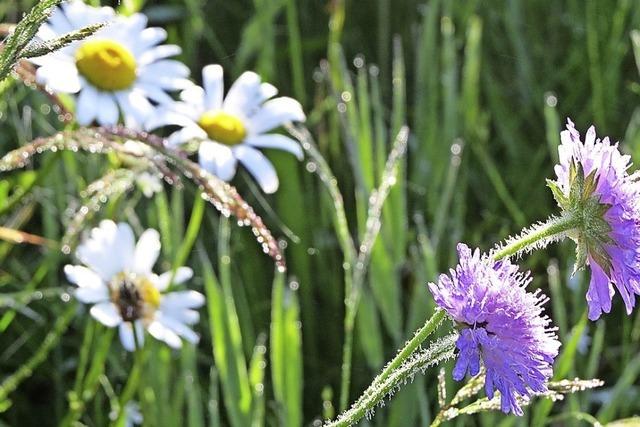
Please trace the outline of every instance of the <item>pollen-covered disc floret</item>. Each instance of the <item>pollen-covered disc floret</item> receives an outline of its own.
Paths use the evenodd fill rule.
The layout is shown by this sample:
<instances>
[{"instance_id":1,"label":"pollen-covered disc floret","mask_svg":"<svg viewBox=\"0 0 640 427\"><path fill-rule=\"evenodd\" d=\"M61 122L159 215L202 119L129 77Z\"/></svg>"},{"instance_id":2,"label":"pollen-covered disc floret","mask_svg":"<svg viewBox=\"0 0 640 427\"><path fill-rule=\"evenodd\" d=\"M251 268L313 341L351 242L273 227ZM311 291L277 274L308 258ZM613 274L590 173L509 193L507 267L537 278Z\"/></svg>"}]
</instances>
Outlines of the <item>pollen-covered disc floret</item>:
<instances>
[{"instance_id":1,"label":"pollen-covered disc floret","mask_svg":"<svg viewBox=\"0 0 640 427\"><path fill-rule=\"evenodd\" d=\"M559 163L555 168L557 181L549 183L557 202L566 214L576 216L581 219L581 225L570 235L577 243L577 269L588 265L591 271L590 285L586 296L589 308L589 319L594 320L599 318L602 312L609 313L615 286L624 301L627 313L631 313L635 303L635 294L640 294L640 188L638 183L639 173L629 174L630 156L621 154L616 143L612 145L607 137L602 140L596 138L595 128L591 126L588 130L583 143L572 121L568 120L567 129L561 133L561 144L559 148Z\"/></svg>"},{"instance_id":2,"label":"pollen-covered disc floret","mask_svg":"<svg viewBox=\"0 0 640 427\"><path fill-rule=\"evenodd\" d=\"M93 304L90 310L92 316L108 327L119 327L120 338L124 347L130 351L135 349L134 329L139 343L143 343L145 329L154 337L177 349L182 345L181 338L196 344L200 337L188 326L198 322L199 315L196 309L204 304L204 296L196 291L166 292L171 282L177 284L190 280L193 271L186 267L179 267L174 274L169 271L158 276L151 271L160 253L159 233L151 229L145 231L136 244L131 226L106 220L92 230L90 236L77 248L76 257L85 265L66 265L64 270L69 281L77 285L74 297L86 304Z\"/></svg>"},{"instance_id":3,"label":"pollen-covered disc floret","mask_svg":"<svg viewBox=\"0 0 640 427\"><path fill-rule=\"evenodd\" d=\"M294 99L287 97L272 98L277 94L277 89L270 84L262 82L260 76L252 72L244 72L233 84L223 98L223 68L218 65L210 65L203 68L203 87L195 86L185 90L181 95L182 102L174 103L153 116L145 125L149 131L163 126L176 125L182 127L168 138L169 145L177 146L193 140L199 141L198 152L200 166L211 173L226 181L231 180L235 174L239 161L255 179L266 193L273 193L278 189L279 181L274 167L259 149L264 148L273 148L289 151L301 160L303 153L299 143L284 135L269 132L289 122L305 121L305 117L301 105Z\"/></svg>"},{"instance_id":4,"label":"pollen-covered disc floret","mask_svg":"<svg viewBox=\"0 0 640 427\"><path fill-rule=\"evenodd\" d=\"M459 338L456 344L459 354L453 373L454 380L462 380L466 374L478 375L482 363L486 371L485 391L490 399L496 389L501 393L501 411L523 415L515 396L529 396L531 392L546 392L546 382L552 374L552 365L560 345L549 318L543 315L543 305L548 299L539 292L529 293L525 289L531 280L528 273L519 272L518 267L505 260L496 262L481 254L477 249L473 254L465 244L458 244L459 265L447 275L441 275L437 284L431 283L429 287L436 301L454 320L459 330Z\"/></svg>"},{"instance_id":5,"label":"pollen-covered disc floret","mask_svg":"<svg viewBox=\"0 0 640 427\"><path fill-rule=\"evenodd\" d=\"M156 104L171 103L172 99L167 92L184 89L193 84L188 80L189 70L185 65L169 58L180 53L181 49L174 45L161 45L168 35L162 28L146 28L147 18L139 13L126 17L117 15L111 7L92 7L79 0L74 0L64 3L54 11L50 18L39 30L37 35L40 40L47 41L92 24L107 24L103 28L90 37L73 43L55 52L30 60L37 66L36 81L54 92L77 94L75 113L79 125L88 125L95 122L101 125L116 125L122 117L126 126L139 129L154 110Z\"/></svg>"}]
</instances>

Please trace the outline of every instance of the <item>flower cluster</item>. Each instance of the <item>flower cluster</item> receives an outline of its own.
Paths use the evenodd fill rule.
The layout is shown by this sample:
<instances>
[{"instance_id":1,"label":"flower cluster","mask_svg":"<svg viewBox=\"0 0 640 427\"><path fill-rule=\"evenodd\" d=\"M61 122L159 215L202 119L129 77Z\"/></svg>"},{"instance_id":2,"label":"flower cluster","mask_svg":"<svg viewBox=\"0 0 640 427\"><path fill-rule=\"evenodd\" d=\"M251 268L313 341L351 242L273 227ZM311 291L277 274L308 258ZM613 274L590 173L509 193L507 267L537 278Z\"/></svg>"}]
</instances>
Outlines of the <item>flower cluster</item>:
<instances>
[{"instance_id":1,"label":"flower cluster","mask_svg":"<svg viewBox=\"0 0 640 427\"><path fill-rule=\"evenodd\" d=\"M84 127L95 122L103 126L119 124L121 119L129 129L151 130L168 125L176 125L182 128L169 136L168 145L175 148L186 142L195 141L199 143L198 154L201 167L227 181L234 177L238 161L244 166L267 194L277 191L279 182L275 169L259 148L273 148L292 152L299 160L303 156L300 144L286 136L269 132L289 122L302 121L306 118L301 106L296 100L286 97L273 98L278 90L270 84L262 82L257 73L245 72L240 76L223 100L223 70L218 64L203 68L203 88L189 81L189 67L176 60L168 59L182 53L179 46L162 44L168 36L164 29L147 26L147 18L138 12L129 17L120 16L110 7L91 7L78 0L73 0L56 9L48 21L39 29L38 36L43 42L92 24L107 23L105 27L92 36L32 61L37 66L36 81L54 92L76 94L76 121ZM175 91L182 91L178 102L170 94Z\"/></svg>"},{"instance_id":2,"label":"flower cluster","mask_svg":"<svg viewBox=\"0 0 640 427\"><path fill-rule=\"evenodd\" d=\"M191 279L193 272L189 267L180 267L175 272L166 272L160 275L153 274L152 269L159 255L161 246L158 232L151 229L144 231L136 245L132 228L127 224L104 220L76 250L76 257L85 265L66 265L64 270L68 280L77 285L75 296L82 303L93 304L89 312L96 320L109 327L119 327L119 335L124 348L132 352L137 344L142 345L144 338L143 329L147 330L152 336L175 348L182 347L181 337L192 343L197 343L199 338L188 326L198 322L200 316L196 310L204 304L204 296L196 291L185 291L167 292L171 284L179 284Z\"/></svg>"},{"instance_id":3,"label":"flower cluster","mask_svg":"<svg viewBox=\"0 0 640 427\"><path fill-rule=\"evenodd\" d=\"M538 292L529 294L525 289L531 280L529 274L519 272L518 267L507 260L494 261L476 251L472 252L465 244L458 244L459 263L455 270L450 270L450 276L441 275L437 284L431 283L429 287L437 303L453 318L460 333L456 346L460 353L453 372L454 379L461 380L467 374L478 375L482 361L486 370L485 390L489 398L493 398L494 390L500 391L502 411L523 415L515 396L529 396L531 392L546 392L546 381L551 377L553 361L558 352L560 344L553 329L549 327L550 319L542 314L542 306L548 299Z\"/></svg>"},{"instance_id":4,"label":"flower cluster","mask_svg":"<svg viewBox=\"0 0 640 427\"><path fill-rule=\"evenodd\" d=\"M609 138L597 139L594 126L589 128L583 143L573 123L568 119L567 127L561 134L562 143L559 148L559 165L555 166L556 178L554 196L566 215L578 216L580 224L570 235L577 243L578 258L576 267L581 268L588 264L591 270L591 278L587 297L590 320L597 320L602 312L609 313L615 286L622 298L629 314L635 305L635 294L640 294L640 194L639 173L629 174L630 156L621 154L616 144L611 144Z\"/></svg>"},{"instance_id":5,"label":"flower cluster","mask_svg":"<svg viewBox=\"0 0 640 427\"><path fill-rule=\"evenodd\" d=\"M590 320L610 311L616 288L630 314L640 293L640 173L629 174L630 159L606 138L597 140L594 127L588 129L584 142L569 119L559 150L560 163L555 168L557 180L548 182L562 211L561 217L532 229L509 242L495 258L458 244L459 265L428 286L437 304L453 319L459 332L456 344L458 358L452 375L457 381L485 370L485 392L490 399L499 390L502 412L523 415L517 398L545 392L560 343L542 306L548 300L541 292L527 292L531 277L505 258L553 237L570 236L577 244L577 268L590 266L591 279L587 297ZM148 27L145 15L120 16L110 7L97 8L72 0L57 8L37 35L45 41L98 22L108 24L90 37L32 61L37 67L35 81L56 93L73 94L77 124L109 126L121 123L134 130L152 131L171 126L166 149L185 149L186 154L197 154L200 167L226 181L233 179L240 163L267 193L274 193L280 184L276 170L260 149L269 148L284 150L302 160L303 153L298 141L275 131L289 122L302 122L307 119L299 102L289 97L276 97L278 90L254 72L243 72L225 94L223 68L215 64L202 68L202 86L192 83L188 67L173 58L181 53L179 46L163 44L168 37L165 29ZM194 272L186 266L158 275L152 272L161 250L159 232L146 229L137 242L129 224L103 220L77 248L75 255L82 265L67 265L63 268L68 280L76 285L75 298L91 306L89 314L107 327L118 327L123 348L132 351L144 343L144 331L174 348L180 348L183 340L197 344L199 336L190 328L200 320L198 310L204 303L204 295L192 290L173 291L170 287L190 280ZM163 187L157 176L149 172L149 163L130 162L138 173L137 183L148 198ZM132 141L125 143L130 152L144 155L149 148Z\"/></svg>"}]
</instances>

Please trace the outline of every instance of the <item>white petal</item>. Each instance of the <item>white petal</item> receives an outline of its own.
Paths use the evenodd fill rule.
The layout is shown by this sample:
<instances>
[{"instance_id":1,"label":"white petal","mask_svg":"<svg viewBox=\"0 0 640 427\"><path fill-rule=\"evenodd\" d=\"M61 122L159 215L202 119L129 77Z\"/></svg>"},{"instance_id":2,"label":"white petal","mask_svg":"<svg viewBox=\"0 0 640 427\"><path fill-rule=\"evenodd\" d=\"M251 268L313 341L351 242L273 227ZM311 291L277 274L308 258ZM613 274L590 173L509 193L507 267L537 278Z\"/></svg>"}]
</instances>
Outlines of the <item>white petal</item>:
<instances>
[{"instance_id":1,"label":"white petal","mask_svg":"<svg viewBox=\"0 0 640 427\"><path fill-rule=\"evenodd\" d=\"M224 85L223 80L223 68L219 65L209 65L204 67L202 71L204 89L206 94L205 101L205 107L209 110L218 110L222 105Z\"/></svg>"},{"instance_id":2,"label":"white petal","mask_svg":"<svg viewBox=\"0 0 640 427\"><path fill-rule=\"evenodd\" d=\"M180 47L176 45L160 45L152 48L146 51L139 57L137 61L140 66L145 66L161 59L179 55L182 51Z\"/></svg>"},{"instance_id":3,"label":"white petal","mask_svg":"<svg viewBox=\"0 0 640 427\"><path fill-rule=\"evenodd\" d=\"M152 272L152 268L156 261L160 252L161 246L159 233L153 229L147 229L140 237L136 246L135 249L132 271L138 274L143 274L147 275Z\"/></svg>"},{"instance_id":4,"label":"white petal","mask_svg":"<svg viewBox=\"0 0 640 427\"><path fill-rule=\"evenodd\" d=\"M260 85L261 81L260 76L253 72L247 71L240 75L230 88L224 100L223 105L224 110L234 114L249 116L248 106L261 102L257 97L259 97Z\"/></svg>"},{"instance_id":5,"label":"white petal","mask_svg":"<svg viewBox=\"0 0 640 427\"><path fill-rule=\"evenodd\" d=\"M165 313L161 313L156 316L158 322L162 323L163 325L171 330L181 336L189 342L194 344L198 343L199 339L198 335L186 325L178 320L164 314Z\"/></svg>"},{"instance_id":6,"label":"white petal","mask_svg":"<svg viewBox=\"0 0 640 427\"><path fill-rule=\"evenodd\" d=\"M192 278L193 274L193 270L188 267L180 267L175 270L175 275L173 278L173 284L180 284ZM157 277L155 284L157 289L161 292L165 291L169 287L171 278L174 272L170 271L164 273Z\"/></svg>"},{"instance_id":7,"label":"white petal","mask_svg":"<svg viewBox=\"0 0 640 427\"><path fill-rule=\"evenodd\" d=\"M101 323L108 327L114 327L123 322L116 306L111 302L101 302L91 307L90 314L97 320Z\"/></svg>"},{"instance_id":8,"label":"white petal","mask_svg":"<svg viewBox=\"0 0 640 427\"><path fill-rule=\"evenodd\" d=\"M141 91L133 90L120 92L116 92L116 97L120 105L126 126L133 129L141 129L143 125L153 113L155 109Z\"/></svg>"},{"instance_id":9,"label":"white petal","mask_svg":"<svg viewBox=\"0 0 640 427\"><path fill-rule=\"evenodd\" d=\"M72 31L76 28L72 28L72 27L61 8L56 8L47 21L51 28L56 34L58 36Z\"/></svg>"},{"instance_id":10,"label":"white petal","mask_svg":"<svg viewBox=\"0 0 640 427\"><path fill-rule=\"evenodd\" d=\"M105 286L103 281L97 273L90 269L84 266L74 265L64 265L64 273L69 281L81 288L100 288Z\"/></svg>"},{"instance_id":11,"label":"white petal","mask_svg":"<svg viewBox=\"0 0 640 427\"><path fill-rule=\"evenodd\" d=\"M102 287L90 288L92 287L74 289L74 296L81 302L86 304L90 304L102 302L107 302L109 299L109 292L107 286L100 286Z\"/></svg>"},{"instance_id":12,"label":"white petal","mask_svg":"<svg viewBox=\"0 0 640 427\"><path fill-rule=\"evenodd\" d=\"M98 100L98 92L93 86L87 85L79 93L76 103L76 121L82 126L88 126L96 119L98 112L99 105Z\"/></svg>"},{"instance_id":13,"label":"white petal","mask_svg":"<svg viewBox=\"0 0 640 427\"><path fill-rule=\"evenodd\" d=\"M198 125L188 116L180 112L173 111L166 108L158 110L148 118L148 119L145 123L145 128L148 130L153 130L164 126L175 125L183 127L198 127ZM172 108L176 106L173 104Z\"/></svg>"},{"instance_id":14,"label":"white petal","mask_svg":"<svg viewBox=\"0 0 640 427\"><path fill-rule=\"evenodd\" d=\"M184 78L189 76L189 68L185 65L175 60L168 60L160 60L140 68L140 75L139 80L152 83L158 79L164 77Z\"/></svg>"},{"instance_id":15,"label":"white petal","mask_svg":"<svg viewBox=\"0 0 640 427\"><path fill-rule=\"evenodd\" d=\"M193 126L189 126L182 129L171 134L167 140L168 146L172 147L176 147L189 141L199 139L207 139L207 133L199 127Z\"/></svg>"},{"instance_id":16,"label":"white petal","mask_svg":"<svg viewBox=\"0 0 640 427\"><path fill-rule=\"evenodd\" d=\"M197 291L189 290L187 291L181 291L173 292L163 295L161 302L161 308L171 310L186 308L200 308L205 302L205 296Z\"/></svg>"},{"instance_id":17,"label":"white petal","mask_svg":"<svg viewBox=\"0 0 640 427\"><path fill-rule=\"evenodd\" d=\"M187 78L180 75L169 74L169 73L180 72L184 72L185 70L180 71L177 66L173 68L165 67L153 67L159 63L155 63L146 67L146 70L152 67L152 71L145 71L145 74L141 74L137 81L153 84L163 89L170 91L182 90L191 87L194 83ZM153 73L160 73L158 74L151 74Z\"/></svg>"},{"instance_id":18,"label":"white petal","mask_svg":"<svg viewBox=\"0 0 640 427\"><path fill-rule=\"evenodd\" d=\"M119 335L121 342L123 346L126 350L131 352L135 351L136 344L133 333L134 328L130 322L122 322L119 327ZM136 334L138 338L138 343L142 346L144 342L144 330L140 321L134 321L135 326Z\"/></svg>"},{"instance_id":19,"label":"white petal","mask_svg":"<svg viewBox=\"0 0 640 427\"><path fill-rule=\"evenodd\" d=\"M116 224L113 221L105 220L100 223L99 227L92 229L90 237L79 246L76 252L78 259L88 266L99 275L105 282L109 282L116 274L125 270L129 265L133 256L134 246L134 238L133 233L128 224L124 223Z\"/></svg>"},{"instance_id":20,"label":"white petal","mask_svg":"<svg viewBox=\"0 0 640 427\"><path fill-rule=\"evenodd\" d=\"M151 27L143 29L139 34L135 44L136 46L136 53L140 54L148 49L153 46L155 46L167 38L167 33L164 29L156 27Z\"/></svg>"},{"instance_id":21,"label":"white petal","mask_svg":"<svg viewBox=\"0 0 640 427\"><path fill-rule=\"evenodd\" d=\"M278 189L279 183L276 171L268 159L261 153L257 150L247 145L239 145L233 148L234 154L242 164L256 180L264 192L268 194L274 193Z\"/></svg>"},{"instance_id":22,"label":"white petal","mask_svg":"<svg viewBox=\"0 0 640 427\"><path fill-rule=\"evenodd\" d=\"M304 158L302 147L297 141L283 135L275 134L264 134L262 135L256 135L247 137L244 142L249 145L260 148L273 148L287 151L295 155L300 160Z\"/></svg>"},{"instance_id":23,"label":"white petal","mask_svg":"<svg viewBox=\"0 0 640 427\"><path fill-rule=\"evenodd\" d=\"M228 146L211 141L204 141L200 144L198 154L198 160L201 167L225 181L231 180L235 174L237 165L237 162L232 151Z\"/></svg>"},{"instance_id":24,"label":"white petal","mask_svg":"<svg viewBox=\"0 0 640 427\"><path fill-rule=\"evenodd\" d=\"M143 93L147 97L153 101L159 104L169 104L174 102L173 98L166 93L162 88L156 86L151 83L141 82L137 82L135 87Z\"/></svg>"},{"instance_id":25,"label":"white petal","mask_svg":"<svg viewBox=\"0 0 640 427\"><path fill-rule=\"evenodd\" d=\"M107 126L114 125L118 123L119 116L119 112L117 104L113 94L106 92L100 92L99 95L97 109L98 107L98 115L97 119L98 123L102 126Z\"/></svg>"},{"instance_id":26,"label":"white petal","mask_svg":"<svg viewBox=\"0 0 640 427\"><path fill-rule=\"evenodd\" d=\"M280 97L265 102L256 114L250 117L247 124L248 129L251 134L260 134L266 132L289 122L298 121L304 121L306 117L299 102L289 97Z\"/></svg>"},{"instance_id":27,"label":"white petal","mask_svg":"<svg viewBox=\"0 0 640 427\"><path fill-rule=\"evenodd\" d=\"M158 321L153 321L147 328L150 334L155 338L166 343L173 348L180 348L182 344L180 337L175 333Z\"/></svg>"},{"instance_id":28,"label":"white petal","mask_svg":"<svg viewBox=\"0 0 640 427\"><path fill-rule=\"evenodd\" d=\"M203 88L194 84L194 85L184 90L180 94L180 99L186 103L193 106L199 110L203 112L210 108L205 106L205 92Z\"/></svg>"},{"instance_id":29,"label":"white petal","mask_svg":"<svg viewBox=\"0 0 640 427\"><path fill-rule=\"evenodd\" d=\"M36 81L41 84L45 85L51 90L55 92L66 93L78 93L82 87L82 83L75 64L56 61L57 62L44 65L36 70Z\"/></svg>"}]
</instances>

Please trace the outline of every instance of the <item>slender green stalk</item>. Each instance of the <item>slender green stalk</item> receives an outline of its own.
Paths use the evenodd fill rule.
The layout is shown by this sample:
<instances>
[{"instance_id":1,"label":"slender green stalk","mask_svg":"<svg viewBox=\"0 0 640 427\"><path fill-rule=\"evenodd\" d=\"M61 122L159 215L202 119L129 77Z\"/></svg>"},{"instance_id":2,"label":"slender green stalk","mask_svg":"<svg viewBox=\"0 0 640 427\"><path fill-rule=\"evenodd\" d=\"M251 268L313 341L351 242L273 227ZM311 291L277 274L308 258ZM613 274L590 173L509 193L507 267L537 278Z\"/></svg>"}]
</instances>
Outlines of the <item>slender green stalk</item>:
<instances>
[{"instance_id":1,"label":"slender green stalk","mask_svg":"<svg viewBox=\"0 0 640 427\"><path fill-rule=\"evenodd\" d=\"M545 223L530 230L524 232L518 237L508 240L507 243L492 253L493 259L498 260L512 256L527 250L533 249L545 240L552 240L575 228L579 225L579 218L569 215L564 215L558 218L552 218Z\"/></svg>"},{"instance_id":2,"label":"slender green stalk","mask_svg":"<svg viewBox=\"0 0 640 427\"><path fill-rule=\"evenodd\" d=\"M445 318L446 312L438 307L434 313L414 335L397 354L392 361L387 364L383 370L382 373L377 376L372 383L363 394L363 397L365 395L378 384L385 381L392 373L406 361L435 330ZM362 399L361 397L358 401Z\"/></svg>"},{"instance_id":3,"label":"slender green stalk","mask_svg":"<svg viewBox=\"0 0 640 427\"><path fill-rule=\"evenodd\" d=\"M392 394L397 387L413 378L416 374L453 357L457 335L455 332L445 337L432 343L428 349L421 352L406 360L394 370L389 375L386 379L376 383L370 392L363 394L362 398L347 411L340 416L336 421L326 424L326 427L344 427L353 425L365 416L370 416L377 405L380 405L385 398Z\"/></svg>"},{"instance_id":4,"label":"slender green stalk","mask_svg":"<svg viewBox=\"0 0 640 427\"><path fill-rule=\"evenodd\" d=\"M40 364L46 360L50 352L57 343L62 335L66 330L74 316L76 309L76 305L71 303L53 325L52 329L45 337L35 354L29 359L14 373L5 379L0 385L0 402L4 401L23 381L31 376L33 372Z\"/></svg>"}]
</instances>

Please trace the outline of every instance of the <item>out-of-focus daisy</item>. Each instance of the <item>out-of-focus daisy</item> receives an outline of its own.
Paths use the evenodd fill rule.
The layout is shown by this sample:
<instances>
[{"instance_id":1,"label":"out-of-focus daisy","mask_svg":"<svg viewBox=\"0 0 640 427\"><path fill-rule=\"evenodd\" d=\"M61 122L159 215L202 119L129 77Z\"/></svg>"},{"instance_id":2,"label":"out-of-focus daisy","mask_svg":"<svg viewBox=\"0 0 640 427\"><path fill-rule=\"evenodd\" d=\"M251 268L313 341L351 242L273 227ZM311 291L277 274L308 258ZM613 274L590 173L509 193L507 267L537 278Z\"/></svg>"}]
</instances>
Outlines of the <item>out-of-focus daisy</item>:
<instances>
[{"instance_id":1,"label":"out-of-focus daisy","mask_svg":"<svg viewBox=\"0 0 640 427\"><path fill-rule=\"evenodd\" d=\"M144 420L143 416L140 410L140 406L137 402L131 401L126 404L124 409L125 413L124 427L132 427L135 425L141 425Z\"/></svg>"},{"instance_id":2,"label":"out-of-focus daisy","mask_svg":"<svg viewBox=\"0 0 640 427\"><path fill-rule=\"evenodd\" d=\"M64 270L69 281L77 285L74 297L86 304L93 304L89 312L95 319L109 327L119 327L119 334L124 348L132 352L135 348L134 328L139 342L143 342L145 328L153 337L176 349L182 346L181 337L192 343L197 343L200 337L188 326L198 322L199 314L195 309L203 305L205 296L195 291L166 292L172 278L172 272L167 272L158 276L151 271L158 257L161 247L158 232L152 229L145 230L136 244L131 227L127 224L104 220L76 250L76 256L84 265L66 265ZM176 270L173 283L183 283L192 277L192 270L187 267L181 267Z\"/></svg>"},{"instance_id":3,"label":"out-of-focus daisy","mask_svg":"<svg viewBox=\"0 0 640 427\"><path fill-rule=\"evenodd\" d=\"M279 183L276 171L271 163L258 149L263 148L275 148L290 152L300 159L304 156L299 143L284 135L269 132L289 122L304 121L306 117L299 102L289 97L280 97L272 99L277 93L277 89L270 84L261 82L260 76L252 72L245 72L238 78L228 91L227 96L223 98L223 68L218 65L209 65L202 70L204 88L194 85L181 93L182 102L178 102L152 116L145 126L150 130L169 125L176 125L182 127L168 138L169 145L176 146L192 140L201 140L198 151L200 166L226 181L234 178L238 160L257 181L265 193L272 193L277 190Z\"/></svg>"},{"instance_id":4,"label":"out-of-focus daisy","mask_svg":"<svg viewBox=\"0 0 640 427\"><path fill-rule=\"evenodd\" d=\"M462 380L466 374L478 375L482 363L486 368L485 390L489 398L493 398L496 389L501 393L501 411L523 415L516 396L529 397L532 391L540 393L547 391L546 381L552 376L552 365L560 345L554 330L549 327L550 319L542 314L542 306L547 300L540 292L528 293L525 288L531 281L529 274L519 272L518 267L507 260L494 261L485 256L481 256L479 251L472 252L465 244L458 244L459 265L447 275L441 275L437 284L431 283L429 287L437 304L451 316L460 332L456 345L459 351L458 359L453 371L454 380Z\"/></svg>"},{"instance_id":5,"label":"out-of-focus daisy","mask_svg":"<svg viewBox=\"0 0 640 427\"><path fill-rule=\"evenodd\" d=\"M561 133L562 143L559 147L559 163L555 168L557 182L549 182L556 199L564 214L578 219L578 226L568 234L577 244L577 269L588 265L591 271L590 285L586 295L589 310L588 315L591 320L597 320L602 312L609 313L616 287L625 304L627 313L631 313L635 303L635 294L640 294L640 202L640 173L627 173L631 165L630 156L621 154L616 144L611 144L608 137L599 140L593 126L588 129L583 143L573 123L568 119L566 130Z\"/></svg>"},{"instance_id":6,"label":"out-of-focus daisy","mask_svg":"<svg viewBox=\"0 0 640 427\"><path fill-rule=\"evenodd\" d=\"M136 156L126 156L126 161L132 168L141 170L136 175L135 180L137 187L147 198L151 198L156 193L160 193L163 189L162 180L158 174L150 171L152 167L150 161L145 158L153 156L153 151L146 145L140 142L132 140L128 140L123 144L126 151Z\"/></svg>"},{"instance_id":7,"label":"out-of-focus daisy","mask_svg":"<svg viewBox=\"0 0 640 427\"><path fill-rule=\"evenodd\" d=\"M129 17L117 16L111 7L95 8L75 0L63 4L55 10L47 22L39 29L38 36L41 40L46 41L89 25L105 22L109 24L89 38L75 42L62 49L31 61L39 67L36 72L36 80L54 92L76 94L76 118L79 124L88 125L95 121L102 125L113 125L119 122L120 114L124 118L125 126L139 129L154 110L152 102L163 103L173 101L166 91L185 89L192 84L188 79L189 71L185 65L175 60L167 59L180 53L181 49L174 45L160 45L167 37L166 31L160 28L146 28L147 18L141 14L135 14Z\"/></svg>"}]
</instances>

